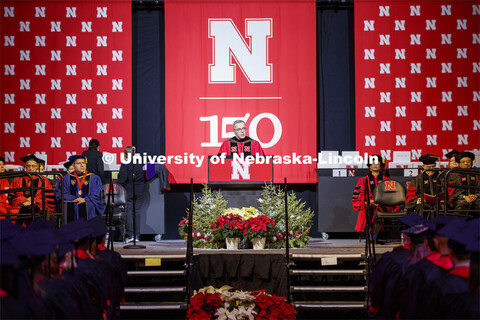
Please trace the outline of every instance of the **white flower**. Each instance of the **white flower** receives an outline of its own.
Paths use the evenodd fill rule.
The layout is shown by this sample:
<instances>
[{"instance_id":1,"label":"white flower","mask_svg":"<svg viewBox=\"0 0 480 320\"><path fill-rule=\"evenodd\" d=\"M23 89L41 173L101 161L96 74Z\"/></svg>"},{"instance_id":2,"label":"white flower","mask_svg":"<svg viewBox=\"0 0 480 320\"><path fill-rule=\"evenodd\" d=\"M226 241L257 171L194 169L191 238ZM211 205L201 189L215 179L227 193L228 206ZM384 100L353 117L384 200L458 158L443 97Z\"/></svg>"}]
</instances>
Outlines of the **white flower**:
<instances>
[{"instance_id":1,"label":"white flower","mask_svg":"<svg viewBox=\"0 0 480 320\"><path fill-rule=\"evenodd\" d=\"M255 306L253 305L246 309L241 306L238 309L238 315L240 319L244 319L244 318L248 317L249 320L254 320L257 313L253 310Z\"/></svg>"},{"instance_id":2,"label":"white flower","mask_svg":"<svg viewBox=\"0 0 480 320\"><path fill-rule=\"evenodd\" d=\"M224 308L218 308L216 311L215 315L217 318L215 319L222 320L226 320L228 316L228 310Z\"/></svg>"}]
</instances>

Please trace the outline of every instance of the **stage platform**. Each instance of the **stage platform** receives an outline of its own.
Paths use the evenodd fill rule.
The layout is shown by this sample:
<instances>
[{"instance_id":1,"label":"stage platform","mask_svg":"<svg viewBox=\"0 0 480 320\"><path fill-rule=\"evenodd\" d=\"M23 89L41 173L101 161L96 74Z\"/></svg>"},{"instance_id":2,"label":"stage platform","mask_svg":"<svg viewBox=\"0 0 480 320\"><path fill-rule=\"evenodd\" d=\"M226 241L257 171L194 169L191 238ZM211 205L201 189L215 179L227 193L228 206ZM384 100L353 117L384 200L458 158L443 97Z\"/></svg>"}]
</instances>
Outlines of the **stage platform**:
<instances>
[{"instance_id":1,"label":"stage platform","mask_svg":"<svg viewBox=\"0 0 480 320\"><path fill-rule=\"evenodd\" d=\"M121 319L135 319L140 316L147 319L180 319L185 318L187 306L186 302L193 291L209 285L218 288L224 285L229 285L237 290L250 291L264 289L267 293L285 297L291 297L291 302L298 312L298 319L338 318L359 319L366 317L367 303L367 291L365 254L365 240L351 239L312 239L307 248L290 248L290 271L287 267L285 249L266 249L262 250L244 249L233 250L221 249L194 249L191 266L187 278L186 259L186 245L184 240L142 241L138 243L147 247L143 249L125 249L123 243L114 241L114 250L120 253L125 260L129 269L125 303L121 308ZM385 244L377 244L376 249L377 258L384 253L392 250L400 242L392 242Z\"/></svg>"},{"instance_id":2,"label":"stage platform","mask_svg":"<svg viewBox=\"0 0 480 320\"><path fill-rule=\"evenodd\" d=\"M329 240L317 239L312 239L307 248L290 248L290 253L295 254L324 254L328 255L345 254L360 254L365 252L365 240L360 241L357 239L333 239ZM137 243L147 247L144 249L124 249L124 244L120 242L114 242L114 250L118 252L123 256L138 255L185 255L186 251L186 245L184 240L163 240L159 242L151 241L142 241ZM197 255L218 253L219 254L284 254L286 249L266 249L262 250L244 249L233 250L221 249L202 249L194 248L193 253ZM391 251L393 247L400 245L400 242L390 242L386 244L378 244L375 246L376 254L382 254L386 252Z\"/></svg>"}]
</instances>

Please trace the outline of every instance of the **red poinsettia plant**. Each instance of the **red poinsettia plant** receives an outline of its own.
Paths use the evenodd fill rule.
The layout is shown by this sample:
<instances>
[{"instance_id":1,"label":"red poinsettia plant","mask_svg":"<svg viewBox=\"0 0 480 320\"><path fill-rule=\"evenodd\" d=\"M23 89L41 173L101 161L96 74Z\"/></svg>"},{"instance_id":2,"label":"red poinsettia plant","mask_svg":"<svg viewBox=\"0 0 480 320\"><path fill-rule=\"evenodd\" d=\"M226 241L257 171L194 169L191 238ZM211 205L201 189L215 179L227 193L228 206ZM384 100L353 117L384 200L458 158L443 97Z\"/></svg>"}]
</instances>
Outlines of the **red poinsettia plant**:
<instances>
[{"instance_id":1,"label":"red poinsettia plant","mask_svg":"<svg viewBox=\"0 0 480 320\"><path fill-rule=\"evenodd\" d=\"M235 319L263 319L261 320L280 319L291 320L296 319L296 309L289 303L287 303L285 297L267 294L265 290L251 291L231 291L232 287L227 286L217 289L210 286L201 289L190 298L190 303L188 311L188 319L216 319L220 320Z\"/></svg>"},{"instance_id":2,"label":"red poinsettia plant","mask_svg":"<svg viewBox=\"0 0 480 320\"><path fill-rule=\"evenodd\" d=\"M272 219L264 215L260 215L255 217L249 218L246 222L245 230L244 231L244 235L247 235L249 239L255 238L259 238L271 236L274 231L275 227L275 221Z\"/></svg>"},{"instance_id":3,"label":"red poinsettia plant","mask_svg":"<svg viewBox=\"0 0 480 320\"><path fill-rule=\"evenodd\" d=\"M218 218L211 226L214 231L215 237L216 239L235 238L239 238L243 236L245 227L245 222L240 215L234 214L226 214L228 215L223 215Z\"/></svg>"}]
</instances>

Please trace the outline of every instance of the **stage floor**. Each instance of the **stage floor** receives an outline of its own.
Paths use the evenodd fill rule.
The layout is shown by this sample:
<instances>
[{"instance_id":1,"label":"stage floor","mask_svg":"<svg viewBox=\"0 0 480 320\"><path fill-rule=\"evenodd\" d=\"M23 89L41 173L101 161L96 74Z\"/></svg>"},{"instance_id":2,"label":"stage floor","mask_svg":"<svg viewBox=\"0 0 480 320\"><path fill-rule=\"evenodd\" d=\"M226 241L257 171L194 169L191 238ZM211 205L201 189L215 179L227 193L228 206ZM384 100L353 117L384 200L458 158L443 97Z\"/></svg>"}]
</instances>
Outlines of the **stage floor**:
<instances>
[{"instance_id":1,"label":"stage floor","mask_svg":"<svg viewBox=\"0 0 480 320\"><path fill-rule=\"evenodd\" d=\"M330 255L343 254L359 254L365 252L365 240L360 241L357 239L331 239L327 240L319 239L312 239L307 248L291 248L289 253L314 254L326 254ZM160 242L150 241L141 241L136 243L147 247L144 249L125 249L123 242L114 242L114 250L123 255L181 255L185 254L186 248L185 240L161 240ZM285 249L267 249L263 250L243 249L236 250L218 249L201 249L193 248L194 255L218 253L219 254L249 254L253 253L274 254L281 254L285 252ZM377 244L375 247L376 254L382 254L386 252L391 251L393 247L400 245L400 242L390 242L386 244Z\"/></svg>"}]
</instances>

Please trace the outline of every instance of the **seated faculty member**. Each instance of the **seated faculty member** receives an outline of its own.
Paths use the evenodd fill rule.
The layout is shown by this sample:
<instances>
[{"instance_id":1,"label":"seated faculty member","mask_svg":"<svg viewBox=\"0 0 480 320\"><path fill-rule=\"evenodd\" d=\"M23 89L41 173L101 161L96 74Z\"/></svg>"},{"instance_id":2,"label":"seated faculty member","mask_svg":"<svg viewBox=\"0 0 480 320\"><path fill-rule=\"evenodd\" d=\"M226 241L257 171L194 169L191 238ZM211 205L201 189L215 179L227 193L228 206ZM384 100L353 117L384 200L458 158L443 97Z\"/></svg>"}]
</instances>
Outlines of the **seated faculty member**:
<instances>
[{"instance_id":1,"label":"seated faculty member","mask_svg":"<svg viewBox=\"0 0 480 320\"><path fill-rule=\"evenodd\" d=\"M105 208L103 203L102 190L102 184L100 179L97 175L90 173L86 170L86 160L84 155L73 155L68 159L73 163L75 171L65 176L63 188L64 188L65 212L65 220L67 223L82 218L87 220L98 215L103 215Z\"/></svg>"},{"instance_id":2,"label":"seated faculty member","mask_svg":"<svg viewBox=\"0 0 480 320\"><path fill-rule=\"evenodd\" d=\"M423 164L423 169L411 182L407 190L405 206L408 212L414 211L426 218L430 212L424 212L424 210L434 210L436 201L433 200L437 192L438 176L438 172L431 169L436 169L436 164L439 158L438 156L430 154L424 154L419 159ZM421 196L424 195L423 206Z\"/></svg>"},{"instance_id":3,"label":"seated faculty member","mask_svg":"<svg viewBox=\"0 0 480 320\"><path fill-rule=\"evenodd\" d=\"M41 189L34 191L34 195L32 198L31 190L19 191L14 193L14 197L12 201L8 214L26 213L31 213L32 205L37 213L44 208L42 193ZM53 189L48 179L44 177L41 180L38 176L33 175L31 180L28 176L15 177L11 183L10 189L30 187L32 182L35 188L45 186L45 200L46 204L45 209L53 213L55 206L54 199L49 198L48 196ZM25 163L26 172L31 173L38 173L40 160L34 154L30 154L19 159ZM19 219L16 223L22 223Z\"/></svg>"}]
</instances>

